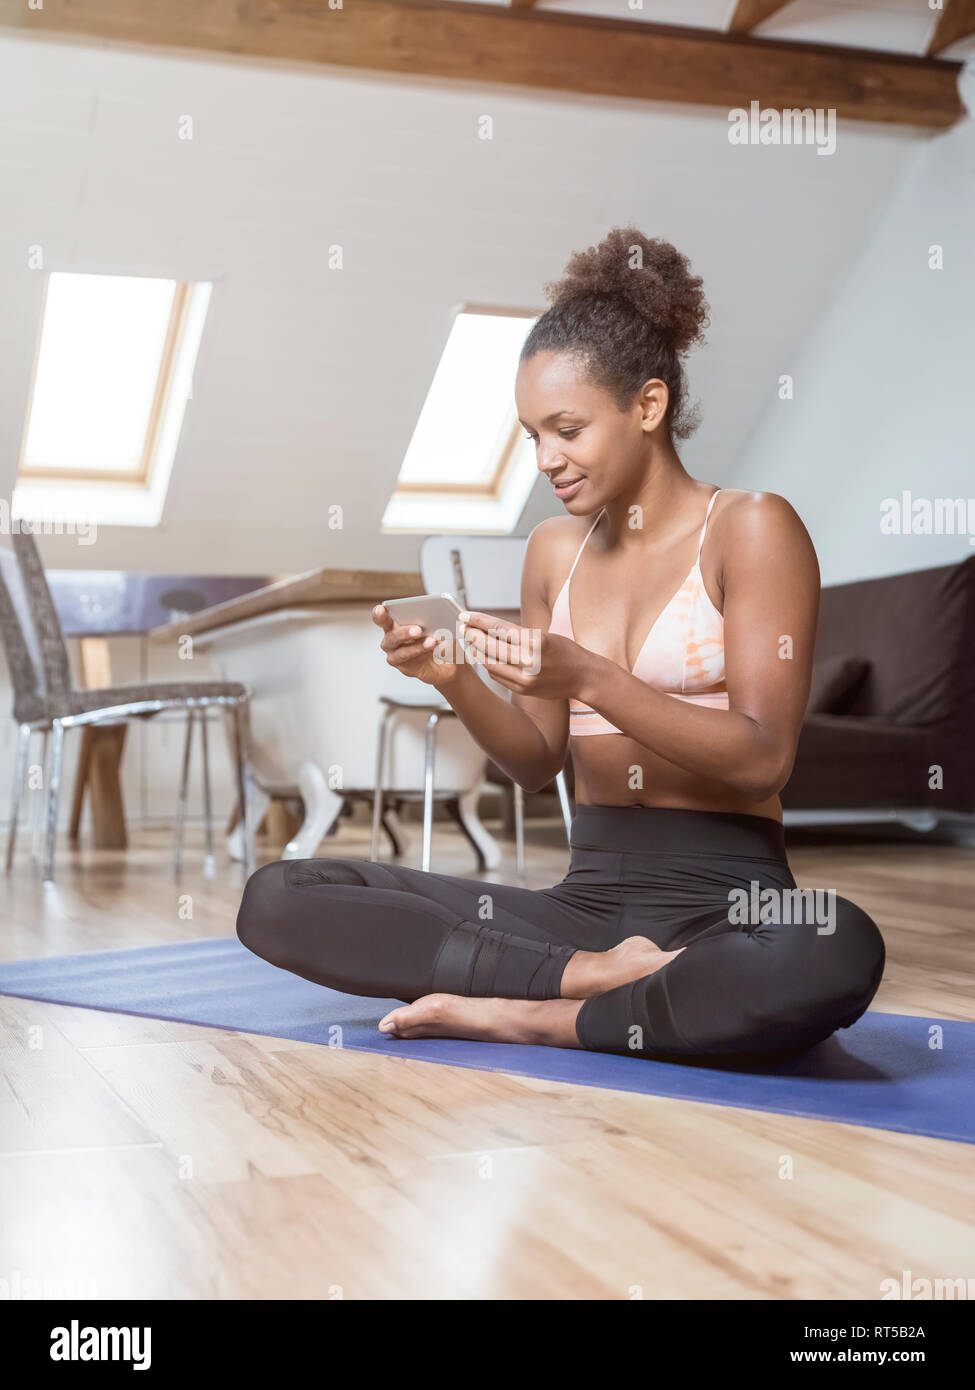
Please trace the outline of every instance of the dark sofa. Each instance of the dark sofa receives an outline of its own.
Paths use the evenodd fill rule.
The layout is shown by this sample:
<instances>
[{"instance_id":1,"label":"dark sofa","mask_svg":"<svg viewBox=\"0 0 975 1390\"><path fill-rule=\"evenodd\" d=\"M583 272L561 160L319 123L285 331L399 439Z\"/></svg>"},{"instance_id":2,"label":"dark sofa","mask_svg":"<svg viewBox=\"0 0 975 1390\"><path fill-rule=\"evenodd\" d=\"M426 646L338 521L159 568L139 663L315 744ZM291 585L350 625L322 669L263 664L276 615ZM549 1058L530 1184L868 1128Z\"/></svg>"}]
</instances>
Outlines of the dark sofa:
<instances>
[{"instance_id":1,"label":"dark sofa","mask_svg":"<svg viewBox=\"0 0 975 1390\"><path fill-rule=\"evenodd\" d=\"M930 829L940 820L961 820L975 826L975 555L953 565L826 587L822 591L813 688L792 774L781 795L787 823L898 819L918 829ZM931 787L933 766L942 768L942 787Z\"/></svg>"}]
</instances>

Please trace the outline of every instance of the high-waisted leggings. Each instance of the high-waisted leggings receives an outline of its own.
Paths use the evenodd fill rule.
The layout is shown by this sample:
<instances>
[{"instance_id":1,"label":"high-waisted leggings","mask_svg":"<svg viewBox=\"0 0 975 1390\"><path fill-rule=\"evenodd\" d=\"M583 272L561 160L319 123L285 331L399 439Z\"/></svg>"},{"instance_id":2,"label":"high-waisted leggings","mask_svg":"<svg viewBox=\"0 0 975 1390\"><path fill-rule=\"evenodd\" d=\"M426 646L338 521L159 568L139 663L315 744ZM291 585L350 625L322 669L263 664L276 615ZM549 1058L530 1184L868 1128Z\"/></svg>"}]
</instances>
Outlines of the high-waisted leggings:
<instances>
[{"instance_id":1,"label":"high-waisted leggings","mask_svg":"<svg viewBox=\"0 0 975 1390\"><path fill-rule=\"evenodd\" d=\"M827 887L801 898L787 861L782 824L762 816L681 809L580 805L572 822L570 871L554 887L536 890L357 859L324 858L274 862L257 870L246 883L237 923L238 938L255 953L284 969L339 991L409 1002L430 993L532 1000L559 999L562 974L574 951L602 952L633 936L644 936L665 951L687 948L653 973L583 1001L576 1020L577 1040L585 1049L657 1057L762 1057L799 1052L852 1024L867 1008L881 980L886 950L876 923L859 907Z\"/></svg>"}]
</instances>

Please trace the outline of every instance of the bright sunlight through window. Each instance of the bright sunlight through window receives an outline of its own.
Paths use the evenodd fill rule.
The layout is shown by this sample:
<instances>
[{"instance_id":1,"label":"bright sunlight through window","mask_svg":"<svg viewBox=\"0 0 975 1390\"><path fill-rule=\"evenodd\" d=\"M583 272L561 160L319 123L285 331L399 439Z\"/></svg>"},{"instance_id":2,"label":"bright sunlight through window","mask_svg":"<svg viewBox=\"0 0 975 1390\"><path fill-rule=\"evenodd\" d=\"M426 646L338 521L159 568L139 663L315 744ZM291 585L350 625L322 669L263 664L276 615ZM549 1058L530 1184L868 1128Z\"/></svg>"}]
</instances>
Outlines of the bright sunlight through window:
<instances>
[{"instance_id":1,"label":"bright sunlight through window","mask_svg":"<svg viewBox=\"0 0 975 1390\"><path fill-rule=\"evenodd\" d=\"M396 488L382 522L387 529L442 530L461 525L473 529L507 529L518 518L511 513L522 506L535 476L534 453L523 438L515 413L514 384L520 350L535 316L529 313L468 307L455 318L403 461Z\"/></svg>"},{"instance_id":2,"label":"bright sunlight through window","mask_svg":"<svg viewBox=\"0 0 975 1390\"><path fill-rule=\"evenodd\" d=\"M20 477L125 480L147 483L170 392L172 376L187 308L189 286L167 279L53 272L48 281L31 405L28 417Z\"/></svg>"}]
</instances>

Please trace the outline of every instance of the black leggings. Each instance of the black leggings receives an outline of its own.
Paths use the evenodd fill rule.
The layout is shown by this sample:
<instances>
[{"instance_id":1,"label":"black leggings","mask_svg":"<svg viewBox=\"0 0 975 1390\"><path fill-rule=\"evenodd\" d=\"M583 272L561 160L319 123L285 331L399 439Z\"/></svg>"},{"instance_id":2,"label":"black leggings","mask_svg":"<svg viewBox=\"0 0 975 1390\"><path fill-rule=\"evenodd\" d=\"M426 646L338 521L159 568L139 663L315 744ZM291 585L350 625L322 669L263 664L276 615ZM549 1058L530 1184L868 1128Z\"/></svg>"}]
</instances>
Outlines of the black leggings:
<instances>
[{"instance_id":1,"label":"black leggings","mask_svg":"<svg viewBox=\"0 0 975 1390\"><path fill-rule=\"evenodd\" d=\"M563 968L575 950L604 951L630 936L644 936L665 950L688 948L653 974L584 1001L575 1028L584 1049L661 1057L759 1057L801 1051L860 1018L876 992L884 968L885 946L876 924L860 907L828 890L800 897L785 854L783 826L767 817L693 810L580 805L572 823L570 868L564 880L549 889L534 890L363 860L317 859L272 862L252 875L246 885L237 920L238 937L251 951L280 967L341 992L411 1001L431 992L538 1000L559 998Z\"/></svg>"}]
</instances>

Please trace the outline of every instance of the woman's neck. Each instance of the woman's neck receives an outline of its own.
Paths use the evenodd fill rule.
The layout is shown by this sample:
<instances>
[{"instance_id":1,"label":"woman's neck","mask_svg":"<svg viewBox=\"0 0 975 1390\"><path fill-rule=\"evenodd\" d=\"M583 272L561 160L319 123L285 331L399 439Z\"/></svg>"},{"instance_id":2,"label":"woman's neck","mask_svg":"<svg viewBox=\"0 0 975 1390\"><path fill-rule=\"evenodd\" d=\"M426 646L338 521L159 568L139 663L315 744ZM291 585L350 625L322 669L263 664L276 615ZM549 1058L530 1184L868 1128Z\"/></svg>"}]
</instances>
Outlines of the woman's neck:
<instances>
[{"instance_id":1,"label":"woman's neck","mask_svg":"<svg viewBox=\"0 0 975 1390\"><path fill-rule=\"evenodd\" d=\"M612 499L604 505L606 516L600 528L604 534L604 544L615 548L632 545L645 549L647 545L665 544L669 537L683 534L699 517L702 498L713 490L710 485L698 482L687 473L671 445L668 452L663 451L651 464L633 489Z\"/></svg>"}]
</instances>

